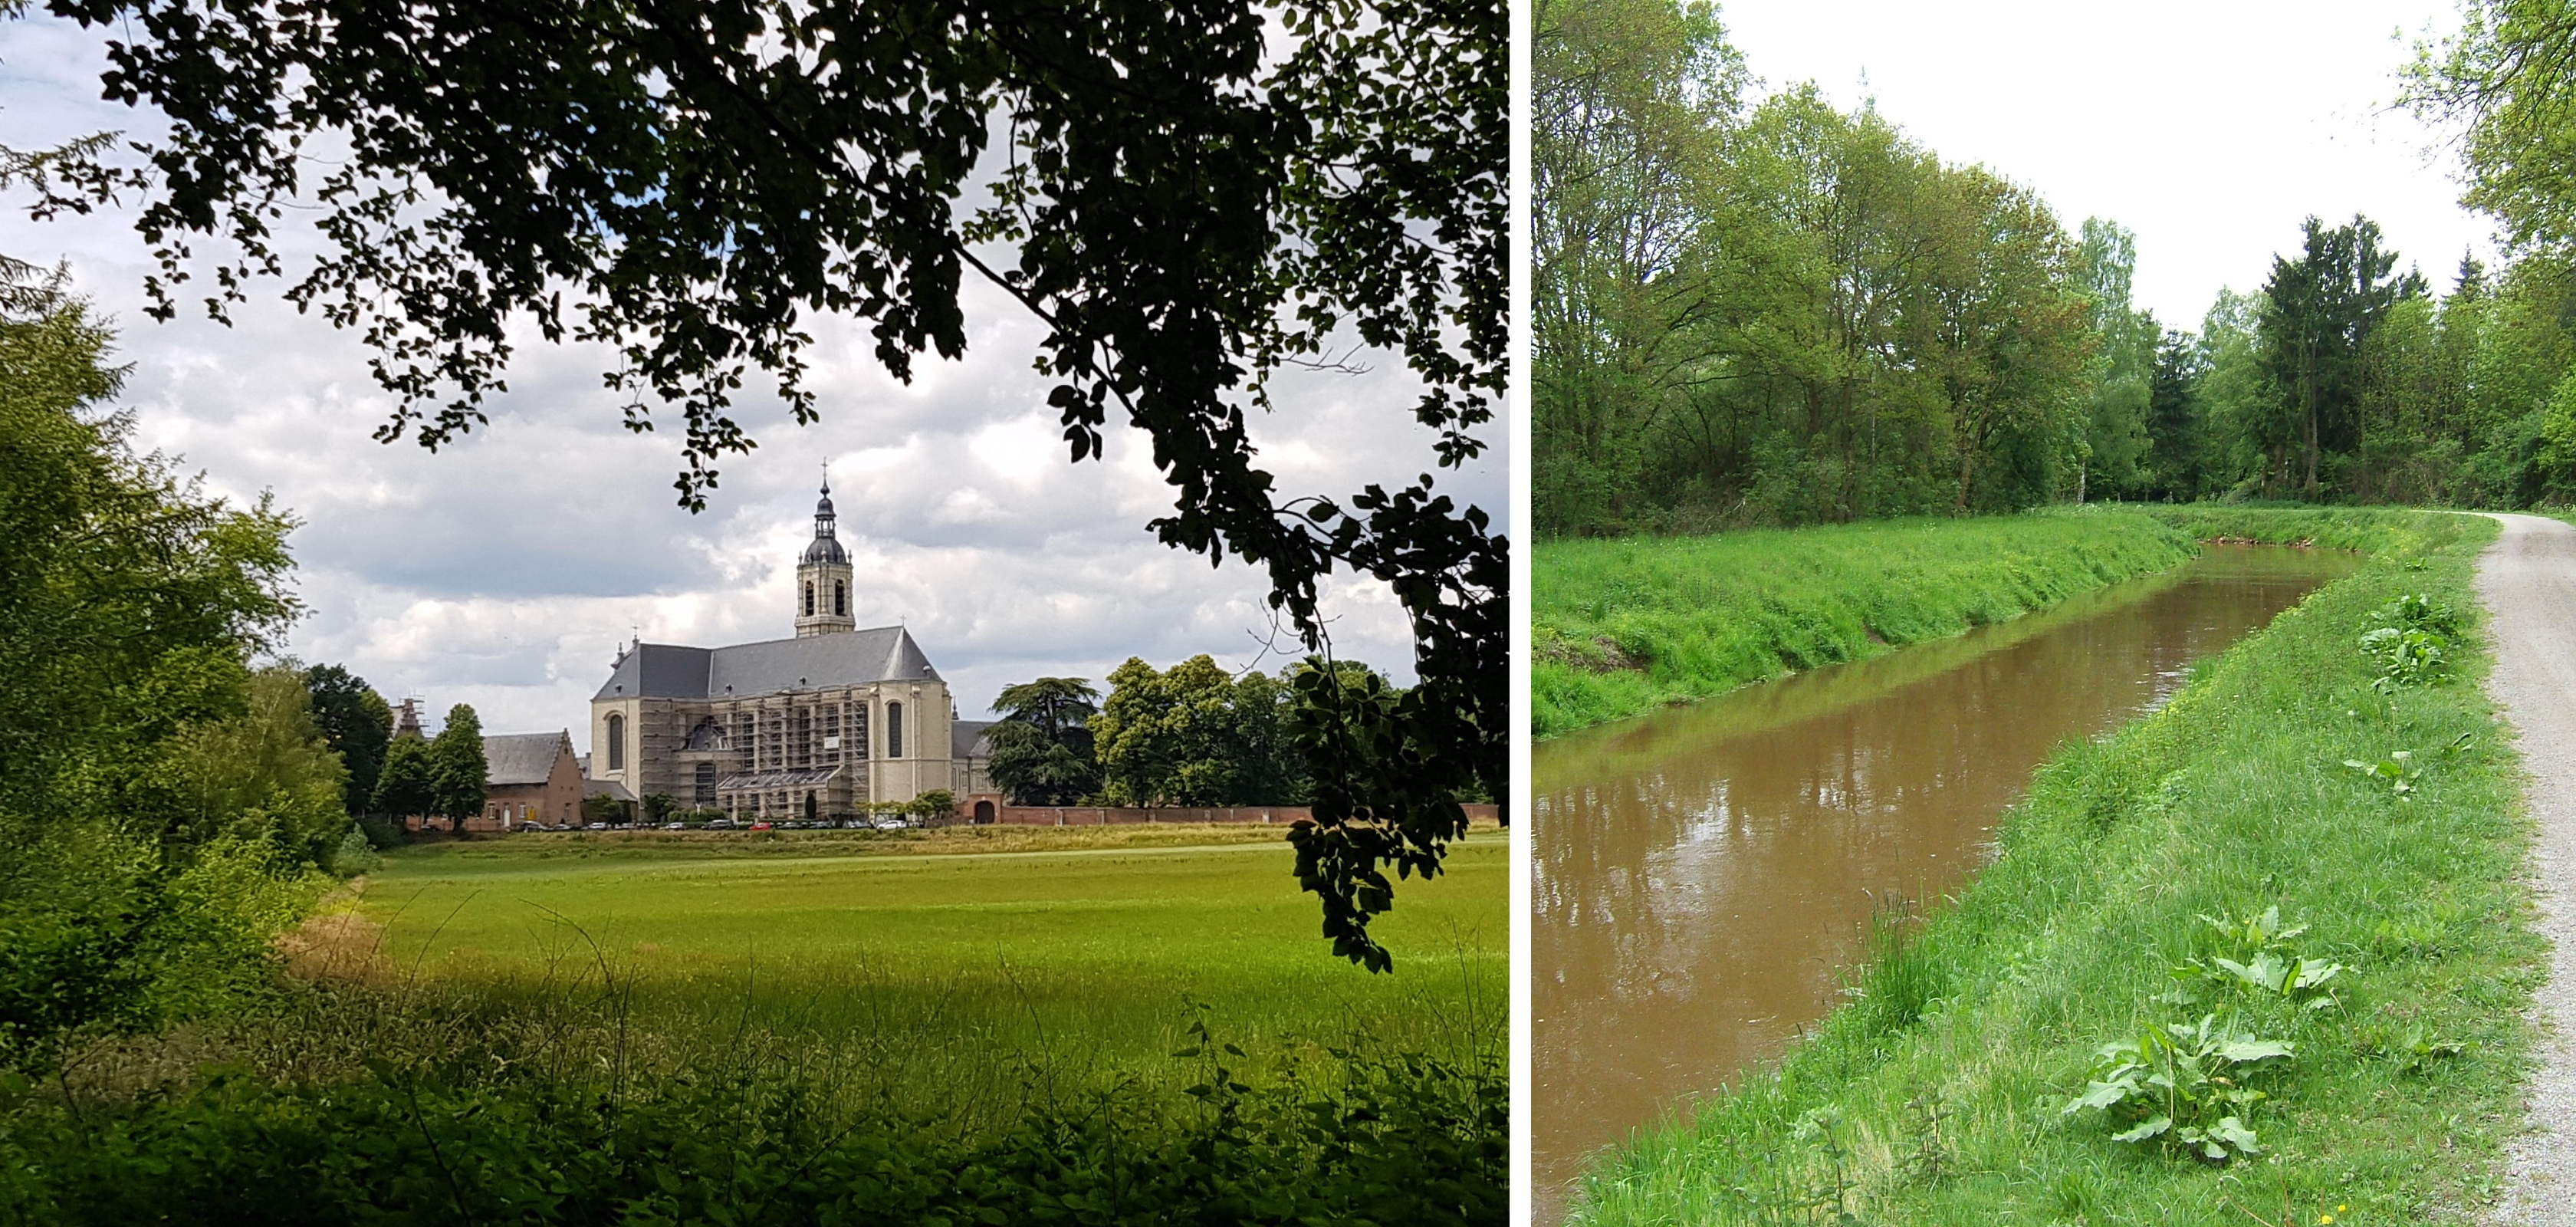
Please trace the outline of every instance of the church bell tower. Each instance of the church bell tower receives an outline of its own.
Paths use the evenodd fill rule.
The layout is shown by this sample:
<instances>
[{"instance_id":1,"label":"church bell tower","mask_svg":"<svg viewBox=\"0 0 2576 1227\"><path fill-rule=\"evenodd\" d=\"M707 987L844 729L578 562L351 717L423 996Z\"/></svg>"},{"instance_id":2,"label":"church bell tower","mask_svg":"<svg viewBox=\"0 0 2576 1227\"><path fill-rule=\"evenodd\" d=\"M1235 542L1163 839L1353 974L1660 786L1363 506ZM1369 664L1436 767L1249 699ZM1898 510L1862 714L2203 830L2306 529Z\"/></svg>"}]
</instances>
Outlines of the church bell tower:
<instances>
[{"instance_id":1,"label":"church bell tower","mask_svg":"<svg viewBox=\"0 0 2576 1227\"><path fill-rule=\"evenodd\" d=\"M826 482L816 509L814 539L803 553L798 569L798 614L795 623L798 638L855 630L853 572L848 554L837 540L835 512Z\"/></svg>"}]
</instances>

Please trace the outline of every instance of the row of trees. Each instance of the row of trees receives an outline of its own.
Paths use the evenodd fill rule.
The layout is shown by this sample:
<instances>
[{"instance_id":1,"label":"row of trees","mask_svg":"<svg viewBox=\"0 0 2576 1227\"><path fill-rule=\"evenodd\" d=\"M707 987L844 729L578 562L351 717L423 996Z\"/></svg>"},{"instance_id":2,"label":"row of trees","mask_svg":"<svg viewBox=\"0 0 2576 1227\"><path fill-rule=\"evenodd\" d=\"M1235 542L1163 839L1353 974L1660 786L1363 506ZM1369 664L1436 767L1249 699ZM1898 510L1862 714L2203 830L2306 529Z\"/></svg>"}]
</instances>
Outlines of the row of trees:
<instances>
[{"instance_id":1,"label":"row of trees","mask_svg":"<svg viewBox=\"0 0 2576 1227\"><path fill-rule=\"evenodd\" d=\"M2551 423L2576 405L2576 270L2557 256L2531 252L2497 275L2464 257L2447 292L2437 296L2419 272L2396 272L2400 258L2373 221L2359 216L2338 226L2308 219L2299 252L2278 256L2259 293L2221 293L2197 332L2166 332L2152 374L2154 449L2164 461L2146 495L2174 499L2245 495L2324 501L2515 507L2576 495L2576 449L2551 446Z\"/></svg>"},{"instance_id":2,"label":"row of trees","mask_svg":"<svg viewBox=\"0 0 2576 1227\"><path fill-rule=\"evenodd\" d=\"M479 718L469 704L453 705L440 732L431 738L396 738L385 754L381 772L370 794L367 814L391 817L417 816L443 818L457 824L482 813L487 795L488 765L484 756Z\"/></svg>"},{"instance_id":3,"label":"row of trees","mask_svg":"<svg viewBox=\"0 0 2576 1227\"><path fill-rule=\"evenodd\" d=\"M2096 222L2076 241L2033 192L1981 168L1947 165L1870 108L1840 113L1808 86L1748 102L1746 70L1708 5L1657 0L1561 0L1541 8L1535 43L1534 507L1541 532L1559 534L1736 522L1793 522L1953 510L2006 510L2130 480L2144 452L2142 373L2154 344L2126 308L2131 243L2116 228Z\"/></svg>"},{"instance_id":4,"label":"row of trees","mask_svg":"<svg viewBox=\"0 0 2576 1227\"><path fill-rule=\"evenodd\" d=\"M1309 659L1273 675L1255 671L1234 676L1204 654L1161 671L1134 657L1110 673L1107 699L1084 678L1042 678L1003 689L994 706L1007 717L989 730L992 777L1014 803L1038 805L1201 806L1306 804L1315 789L1309 766L1294 744L1298 678L1322 665ZM1345 661L1337 666L1354 690L1367 674L1367 666Z\"/></svg>"},{"instance_id":5,"label":"row of trees","mask_svg":"<svg viewBox=\"0 0 2576 1227\"><path fill-rule=\"evenodd\" d=\"M318 665L302 672L317 727L348 770L342 803L347 815L389 819L418 816L458 821L481 814L487 798L488 766L483 751L479 716L470 705L458 704L450 708L440 733L427 739L393 737L393 713L387 701L362 679L338 665Z\"/></svg>"},{"instance_id":6,"label":"row of trees","mask_svg":"<svg viewBox=\"0 0 2576 1227\"><path fill-rule=\"evenodd\" d=\"M1838 113L1806 87L1747 101L1745 68L1708 5L1667 0L1557 0L1541 9L1536 49L1534 509L1541 533L1560 535L2015 509L2053 500L2253 497L2519 506L2576 496L2576 212L2562 197L2576 176L2537 134L2576 120L2576 69L2562 69L2576 10L2504 0L2476 5L2461 37L2426 53L2410 78L2418 105L2470 122L2471 199L2506 221L2516 259L2497 276L2468 260L2440 298L2369 219L2306 222L2299 250L2279 256L2257 294L2222 292L2196 332L2168 328L2130 302L2136 243L2117 223L2089 218L2070 236L2033 194L1983 168L1947 165L1870 108Z\"/></svg>"},{"instance_id":7,"label":"row of trees","mask_svg":"<svg viewBox=\"0 0 2576 1227\"><path fill-rule=\"evenodd\" d=\"M209 1008L263 975L271 938L320 892L325 867L348 849L347 768L320 733L300 669L253 663L272 653L298 605L286 587L288 518L265 503L230 506L128 445L129 420L101 409L125 373L109 361L111 334L61 277L0 257L0 1058L72 1027L145 1023Z\"/></svg>"}]
</instances>

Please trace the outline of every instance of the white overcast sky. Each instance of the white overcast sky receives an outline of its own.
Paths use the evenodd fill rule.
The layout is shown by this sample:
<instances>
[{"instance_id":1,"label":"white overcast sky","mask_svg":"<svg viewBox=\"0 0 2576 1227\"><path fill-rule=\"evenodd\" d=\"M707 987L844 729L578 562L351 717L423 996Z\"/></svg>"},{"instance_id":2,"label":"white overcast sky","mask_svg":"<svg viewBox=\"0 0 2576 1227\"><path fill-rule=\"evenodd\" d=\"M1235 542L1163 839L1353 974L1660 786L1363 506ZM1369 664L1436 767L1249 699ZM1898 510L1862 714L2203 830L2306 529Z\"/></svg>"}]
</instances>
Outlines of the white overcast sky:
<instances>
[{"instance_id":1,"label":"white overcast sky","mask_svg":"<svg viewBox=\"0 0 2576 1227\"><path fill-rule=\"evenodd\" d=\"M829 461L843 539L857 559L860 625L907 624L952 685L964 716L977 719L1002 685L1042 675L1102 676L1132 654L1162 666L1203 651L1238 669L1258 662L1270 626L1259 573L1162 548L1143 527L1171 503L1140 434L1112 429L1105 463L1070 464L1031 361L1040 332L1024 312L980 290L969 295L970 354L958 364L923 358L909 387L875 365L863 327L824 321L811 375L825 420L802 430L751 397L741 415L763 446L721 463L722 485L699 516L674 507L675 443L622 430L598 353L524 342L489 429L438 455L369 438L391 403L369 378L358 342L280 304L267 283L229 330L188 316L162 326L141 313L148 254L124 215L33 224L21 198L0 198L0 252L40 263L68 260L79 289L118 320L138 445L178 455L214 492L245 500L266 489L305 522L292 538L308 613L290 644L302 660L344 663L390 697L421 696L434 723L452 702L472 703L491 732L570 728L586 747L587 703L632 627L648 641L714 645L792 635L792 562L808 538L820 465ZM1263 457L1283 492L1345 495L1372 481L1399 483L1430 467L1429 435L1410 421L1411 385L1399 359L1363 376L1306 374L1282 384L1280 414L1255 426ZM98 102L99 38L41 16L0 23L0 143L26 149L102 128L148 132L152 117ZM1343 576L1328 595L1338 651L1413 678L1401 611L1384 586ZM1503 465L1489 461L1440 485L1504 518Z\"/></svg>"},{"instance_id":2,"label":"white overcast sky","mask_svg":"<svg viewBox=\"0 0 2576 1227\"><path fill-rule=\"evenodd\" d=\"M1810 79L1844 108L1874 96L1881 112L1953 163L1979 163L2042 192L2071 232L2089 215L2114 219L2138 233L2135 300L2169 326L2196 328L2218 288L2257 289L2275 252L2295 251L2301 219L2313 213L2333 224L2359 212L2379 221L2399 255L2446 291L2464 249L2492 254L2488 219L2457 207L2458 186L2441 137L2391 105L2415 39L2456 29L2457 9L2447 0L2162 0L2156 3L1983 2L1930 4L1919 0L1746 0L1721 7L1721 18L1752 72L1775 88Z\"/></svg>"}]
</instances>

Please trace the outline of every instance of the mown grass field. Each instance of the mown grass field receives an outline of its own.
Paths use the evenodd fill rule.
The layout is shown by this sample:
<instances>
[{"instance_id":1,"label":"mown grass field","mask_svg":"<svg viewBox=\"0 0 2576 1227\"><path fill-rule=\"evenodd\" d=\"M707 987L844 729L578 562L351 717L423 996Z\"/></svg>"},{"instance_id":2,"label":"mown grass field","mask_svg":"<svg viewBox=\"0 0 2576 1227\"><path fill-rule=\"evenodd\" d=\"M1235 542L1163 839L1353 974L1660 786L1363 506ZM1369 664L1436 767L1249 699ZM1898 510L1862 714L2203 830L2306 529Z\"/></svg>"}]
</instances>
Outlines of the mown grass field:
<instances>
[{"instance_id":1,"label":"mown grass field","mask_svg":"<svg viewBox=\"0 0 2576 1227\"><path fill-rule=\"evenodd\" d=\"M2511 752L2477 683L2488 664L2474 632L2473 558L2497 529L2482 516L2187 509L2166 514L2195 534L2371 547L2374 560L2194 672L2194 680L2157 714L2052 759L2001 828L2001 855L1962 895L1881 940L1858 997L1783 1061L1598 1164L1574 1218L1588 1224L1784 1222L2187 1224L2467 1222L2486 1197L2501 1142L2521 1127L2517 1087L2530 1039L2522 1011L2544 968L2519 875L2527 842ZM2235 1078L2269 1097L2241 1111L2261 1153L2221 1164L2159 1142L2118 1142L2102 1113L2064 1111L2087 1087L2100 1046L2208 1015L2240 1036L2287 1041L2295 1055ZM2174 969L2233 949L2202 917L2243 919L2273 907L2301 933L2295 954L2342 966L2323 1007ZM2357 641L2386 601L2421 593L2470 617L2446 681L2382 690ZM2345 764L2388 761L2411 750L2409 791Z\"/></svg>"},{"instance_id":2,"label":"mown grass field","mask_svg":"<svg viewBox=\"0 0 2576 1227\"><path fill-rule=\"evenodd\" d=\"M1957 635L1974 626L2007 620L2082 592L2178 565L2197 552L2191 537L2138 510L2071 508L2015 516L1895 521L1700 536L1562 540L1535 546L1532 578L1533 732L1540 739L1644 713L1665 704L1704 698L1787 672L1865 658L1898 646Z\"/></svg>"},{"instance_id":3,"label":"mown grass field","mask_svg":"<svg viewBox=\"0 0 2576 1227\"><path fill-rule=\"evenodd\" d=\"M743 1014L827 1032L863 1026L942 1029L1006 1051L1077 1046L1089 1061L1153 1064L1168 1055L1203 1003L1215 1024L1246 1038L1333 1041L1358 1028L1391 1043L1498 1026L1507 990L1507 843L1489 826L1456 847L1441 878L1401 885L1396 910L1378 922L1399 959L1394 975L1371 976L1330 955L1313 898L1299 891L1280 830L1218 826L937 832L895 839L536 835L432 845L400 851L366 880L355 910L365 926L307 956L308 965L339 963L379 980L428 981L507 997L576 994L622 985L650 1016L707 1020Z\"/></svg>"}]
</instances>

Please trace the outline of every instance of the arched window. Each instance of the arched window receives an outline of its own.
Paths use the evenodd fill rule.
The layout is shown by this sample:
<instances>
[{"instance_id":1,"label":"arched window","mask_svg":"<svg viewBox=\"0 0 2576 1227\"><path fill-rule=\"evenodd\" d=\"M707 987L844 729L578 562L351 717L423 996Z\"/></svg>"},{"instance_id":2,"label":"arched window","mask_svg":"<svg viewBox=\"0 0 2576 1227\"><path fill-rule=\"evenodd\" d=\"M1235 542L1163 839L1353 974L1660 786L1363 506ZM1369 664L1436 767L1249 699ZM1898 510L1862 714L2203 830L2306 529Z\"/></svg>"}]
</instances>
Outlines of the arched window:
<instances>
[{"instance_id":1,"label":"arched window","mask_svg":"<svg viewBox=\"0 0 2576 1227\"><path fill-rule=\"evenodd\" d=\"M625 766L626 755L625 738L625 720L622 714L611 713L606 720L607 764L609 770L622 770Z\"/></svg>"},{"instance_id":2,"label":"arched window","mask_svg":"<svg viewBox=\"0 0 2576 1227\"><path fill-rule=\"evenodd\" d=\"M815 613L815 595L814 586L811 581L806 581L803 585L802 608L803 615L810 616Z\"/></svg>"},{"instance_id":3,"label":"arched window","mask_svg":"<svg viewBox=\"0 0 2576 1227\"><path fill-rule=\"evenodd\" d=\"M890 759L903 757L903 710L900 702L888 702L887 707L887 755Z\"/></svg>"},{"instance_id":4,"label":"arched window","mask_svg":"<svg viewBox=\"0 0 2576 1227\"><path fill-rule=\"evenodd\" d=\"M848 610L846 589L844 581L835 580L833 587L833 612L835 616L848 616Z\"/></svg>"}]
</instances>

